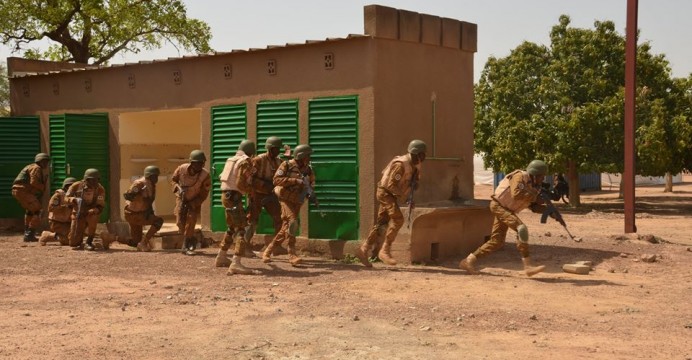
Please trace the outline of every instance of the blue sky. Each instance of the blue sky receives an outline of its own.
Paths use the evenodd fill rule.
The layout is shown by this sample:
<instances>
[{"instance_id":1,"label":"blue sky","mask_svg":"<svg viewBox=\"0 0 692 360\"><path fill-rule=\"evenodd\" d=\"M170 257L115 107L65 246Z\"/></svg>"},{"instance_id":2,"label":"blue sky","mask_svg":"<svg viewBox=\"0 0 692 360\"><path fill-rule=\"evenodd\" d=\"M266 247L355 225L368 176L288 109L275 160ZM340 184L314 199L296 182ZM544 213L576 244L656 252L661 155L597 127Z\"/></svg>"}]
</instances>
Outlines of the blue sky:
<instances>
[{"instance_id":1,"label":"blue sky","mask_svg":"<svg viewBox=\"0 0 692 360\"><path fill-rule=\"evenodd\" d=\"M246 1L224 0L183 0L187 7L189 16L203 20L209 24L213 32L212 47L218 51L229 51L233 49L262 48L268 45L280 45L363 33L363 5L377 4L472 22L478 24L478 51L475 57L475 78L476 82L488 56L503 57L523 41L549 44L548 33L561 14L570 15L574 27L593 28L594 20L612 20L620 33L624 34L627 0L390 0L370 1L346 0L342 1L308 0L252 0ZM692 22L688 19L692 11L692 0L639 0L639 17L640 41L650 41L654 53L663 53L671 64L673 76L686 78L692 71ZM162 49L115 57L111 63L121 63L181 56L186 54L169 45ZM11 56L9 48L0 45L0 58Z\"/></svg>"}]
</instances>

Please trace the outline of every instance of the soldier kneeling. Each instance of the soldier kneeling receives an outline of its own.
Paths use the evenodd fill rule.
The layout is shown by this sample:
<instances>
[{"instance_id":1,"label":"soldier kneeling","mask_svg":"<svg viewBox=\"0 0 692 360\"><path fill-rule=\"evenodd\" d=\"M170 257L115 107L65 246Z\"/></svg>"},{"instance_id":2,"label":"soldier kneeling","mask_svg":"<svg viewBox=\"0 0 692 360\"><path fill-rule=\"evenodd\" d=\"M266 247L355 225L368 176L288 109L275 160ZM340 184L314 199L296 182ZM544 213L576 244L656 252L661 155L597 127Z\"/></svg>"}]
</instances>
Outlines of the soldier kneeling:
<instances>
[{"instance_id":1,"label":"soldier kneeling","mask_svg":"<svg viewBox=\"0 0 692 360\"><path fill-rule=\"evenodd\" d=\"M72 206L67 200L66 193L70 186L77 181L74 177L69 177L63 180L62 188L57 190L51 198L48 205L49 213L48 217L49 221L50 231L43 231L39 239L39 244L44 247L47 242L53 242L58 241L62 245L69 245L68 235L70 230Z\"/></svg>"}]
</instances>

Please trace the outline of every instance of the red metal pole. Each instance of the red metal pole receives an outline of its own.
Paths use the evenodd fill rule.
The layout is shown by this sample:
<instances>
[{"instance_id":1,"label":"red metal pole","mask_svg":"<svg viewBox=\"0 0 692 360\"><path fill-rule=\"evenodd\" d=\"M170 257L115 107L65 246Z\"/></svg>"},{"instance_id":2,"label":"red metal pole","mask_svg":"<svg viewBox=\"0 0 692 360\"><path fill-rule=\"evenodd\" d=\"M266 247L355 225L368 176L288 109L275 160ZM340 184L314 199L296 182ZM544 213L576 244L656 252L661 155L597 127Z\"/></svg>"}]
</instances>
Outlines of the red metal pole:
<instances>
[{"instance_id":1,"label":"red metal pole","mask_svg":"<svg viewBox=\"0 0 692 360\"><path fill-rule=\"evenodd\" d=\"M625 233L636 233L635 216L635 189L634 185L635 173L635 148L634 144L635 126L635 108L636 70L637 30L638 0L627 0L626 42L625 47L626 64L625 71L625 107L624 140L624 171L622 180L624 181L624 201Z\"/></svg>"}]
</instances>

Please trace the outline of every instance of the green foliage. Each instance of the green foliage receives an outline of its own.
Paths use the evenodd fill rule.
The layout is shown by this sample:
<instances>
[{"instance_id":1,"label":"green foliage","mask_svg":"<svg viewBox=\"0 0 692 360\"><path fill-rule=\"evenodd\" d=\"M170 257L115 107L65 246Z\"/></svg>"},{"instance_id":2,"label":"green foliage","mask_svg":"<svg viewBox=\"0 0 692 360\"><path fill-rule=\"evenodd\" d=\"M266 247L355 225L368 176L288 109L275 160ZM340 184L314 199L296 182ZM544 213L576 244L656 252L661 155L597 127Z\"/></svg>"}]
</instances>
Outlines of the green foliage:
<instances>
[{"instance_id":1,"label":"green foliage","mask_svg":"<svg viewBox=\"0 0 692 360\"><path fill-rule=\"evenodd\" d=\"M547 47L527 42L522 43L505 58L490 58L486 64L476 88L475 110L476 116L474 145L477 151L484 153L485 166L505 172L524 167L533 159L540 158L548 162L552 172L566 172L568 163L576 164L578 172L622 172L624 165L624 37L616 32L611 21L595 22L594 29L571 28L569 16L562 15L550 33L551 45ZM637 46L637 117L636 121L637 173L647 175L662 175L666 172L677 173L690 167L692 128L690 124L690 79L671 79L670 68L664 55L653 55L648 42Z\"/></svg>"},{"instance_id":2,"label":"green foliage","mask_svg":"<svg viewBox=\"0 0 692 360\"><path fill-rule=\"evenodd\" d=\"M24 56L30 58L87 63L93 58L93 64L104 64L115 55L122 52L137 53L143 49L148 50L159 48L166 42L176 44L187 51L210 52L209 41L211 37L209 26L201 20L187 18L185 5L179 0L69 0L62 1L43 0L14 0L0 2L0 40L3 44L12 46L17 51L24 51ZM27 47L31 42L47 38L54 42L47 50L43 51Z\"/></svg>"},{"instance_id":3,"label":"green foliage","mask_svg":"<svg viewBox=\"0 0 692 360\"><path fill-rule=\"evenodd\" d=\"M4 62L0 62L0 116L9 116L10 105L9 100L9 83L7 75L7 71L6 66Z\"/></svg>"}]
</instances>

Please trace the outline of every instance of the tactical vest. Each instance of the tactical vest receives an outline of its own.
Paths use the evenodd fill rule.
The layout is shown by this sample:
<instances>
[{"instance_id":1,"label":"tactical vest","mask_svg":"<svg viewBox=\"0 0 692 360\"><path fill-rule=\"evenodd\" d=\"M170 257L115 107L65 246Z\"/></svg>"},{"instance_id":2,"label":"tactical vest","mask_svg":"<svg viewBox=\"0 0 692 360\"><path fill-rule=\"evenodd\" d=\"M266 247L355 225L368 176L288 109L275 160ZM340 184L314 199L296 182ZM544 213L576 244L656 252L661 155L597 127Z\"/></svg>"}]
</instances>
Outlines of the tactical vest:
<instances>
[{"instance_id":1,"label":"tactical vest","mask_svg":"<svg viewBox=\"0 0 692 360\"><path fill-rule=\"evenodd\" d=\"M269 153L268 152L257 156L252 160L252 165L256 172L254 174L254 178L261 181L253 181L253 187L255 192L263 194L270 194L273 187L273 178L281 163L281 160L277 158L270 158Z\"/></svg>"},{"instance_id":2,"label":"tactical vest","mask_svg":"<svg viewBox=\"0 0 692 360\"><path fill-rule=\"evenodd\" d=\"M151 183L147 178L141 177L133 182L128 192L134 193L136 196L131 200L126 200L126 209L132 212L141 212L149 210L152 206L155 198L155 185Z\"/></svg>"},{"instance_id":3,"label":"tactical vest","mask_svg":"<svg viewBox=\"0 0 692 360\"><path fill-rule=\"evenodd\" d=\"M515 171L507 175L498 185L492 197L494 199L500 203L503 207L515 213L519 212L527 208L531 203L524 200L515 199L511 194L510 180L515 176L521 176L524 186L530 186L530 176L527 171L519 170L515 170Z\"/></svg>"},{"instance_id":4,"label":"tactical vest","mask_svg":"<svg viewBox=\"0 0 692 360\"><path fill-rule=\"evenodd\" d=\"M43 169L39 165L34 163L26 166L21 170L13 182L13 189L22 189L27 190L31 192L42 192L45 187L46 179L43 173ZM40 189L32 186L31 181L31 172L35 170L37 167L40 174L41 174L38 179L38 183L42 184Z\"/></svg>"},{"instance_id":5,"label":"tactical vest","mask_svg":"<svg viewBox=\"0 0 692 360\"><path fill-rule=\"evenodd\" d=\"M67 223L71 221L71 214L72 210L66 200L66 195L64 190L58 189L51 198L49 204L49 212L48 219L57 222Z\"/></svg>"},{"instance_id":6,"label":"tactical vest","mask_svg":"<svg viewBox=\"0 0 692 360\"><path fill-rule=\"evenodd\" d=\"M244 162L248 161L249 157L243 151L238 151L235 156L231 157L227 159L222 172L220 176L221 184L221 190L224 191L231 190L238 191L244 193L246 189L239 189L237 185L238 179L240 175L240 167Z\"/></svg>"},{"instance_id":7,"label":"tactical vest","mask_svg":"<svg viewBox=\"0 0 692 360\"><path fill-rule=\"evenodd\" d=\"M87 185L86 180L76 181L73 185L71 185L66 194L66 197L79 198L83 200L81 211L83 212L91 208L104 207L105 205L105 190L101 184L97 184L94 188L85 186ZM73 206L73 211L77 212L77 206Z\"/></svg>"},{"instance_id":8,"label":"tactical vest","mask_svg":"<svg viewBox=\"0 0 692 360\"><path fill-rule=\"evenodd\" d=\"M382 172L382 177L378 185L397 197L401 200L407 197L411 190L411 181L415 167L411 163L411 159L409 154L398 156L391 160ZM402 178L397 180L397 186L390 186L390 178L393 174L390 174L392 165L397 162L402 163L404 170L404 174Z\"/></svg>"},{"instance_id":9,"label":"tactical vest","mask_svg":"<svg viewBox=\"0 0 692 360\"><path fill-rule=\"evenodd\" d=\"M179 186L185 191L185 200L189 201L197 197L201 191L201 189L207 177L209 177L209 172L203 168L200 172L195 175L191 175L188 170L190 163L186 163L179 166L176 170L179 176L178 181Z\"/></svg>"}]
</instances>

